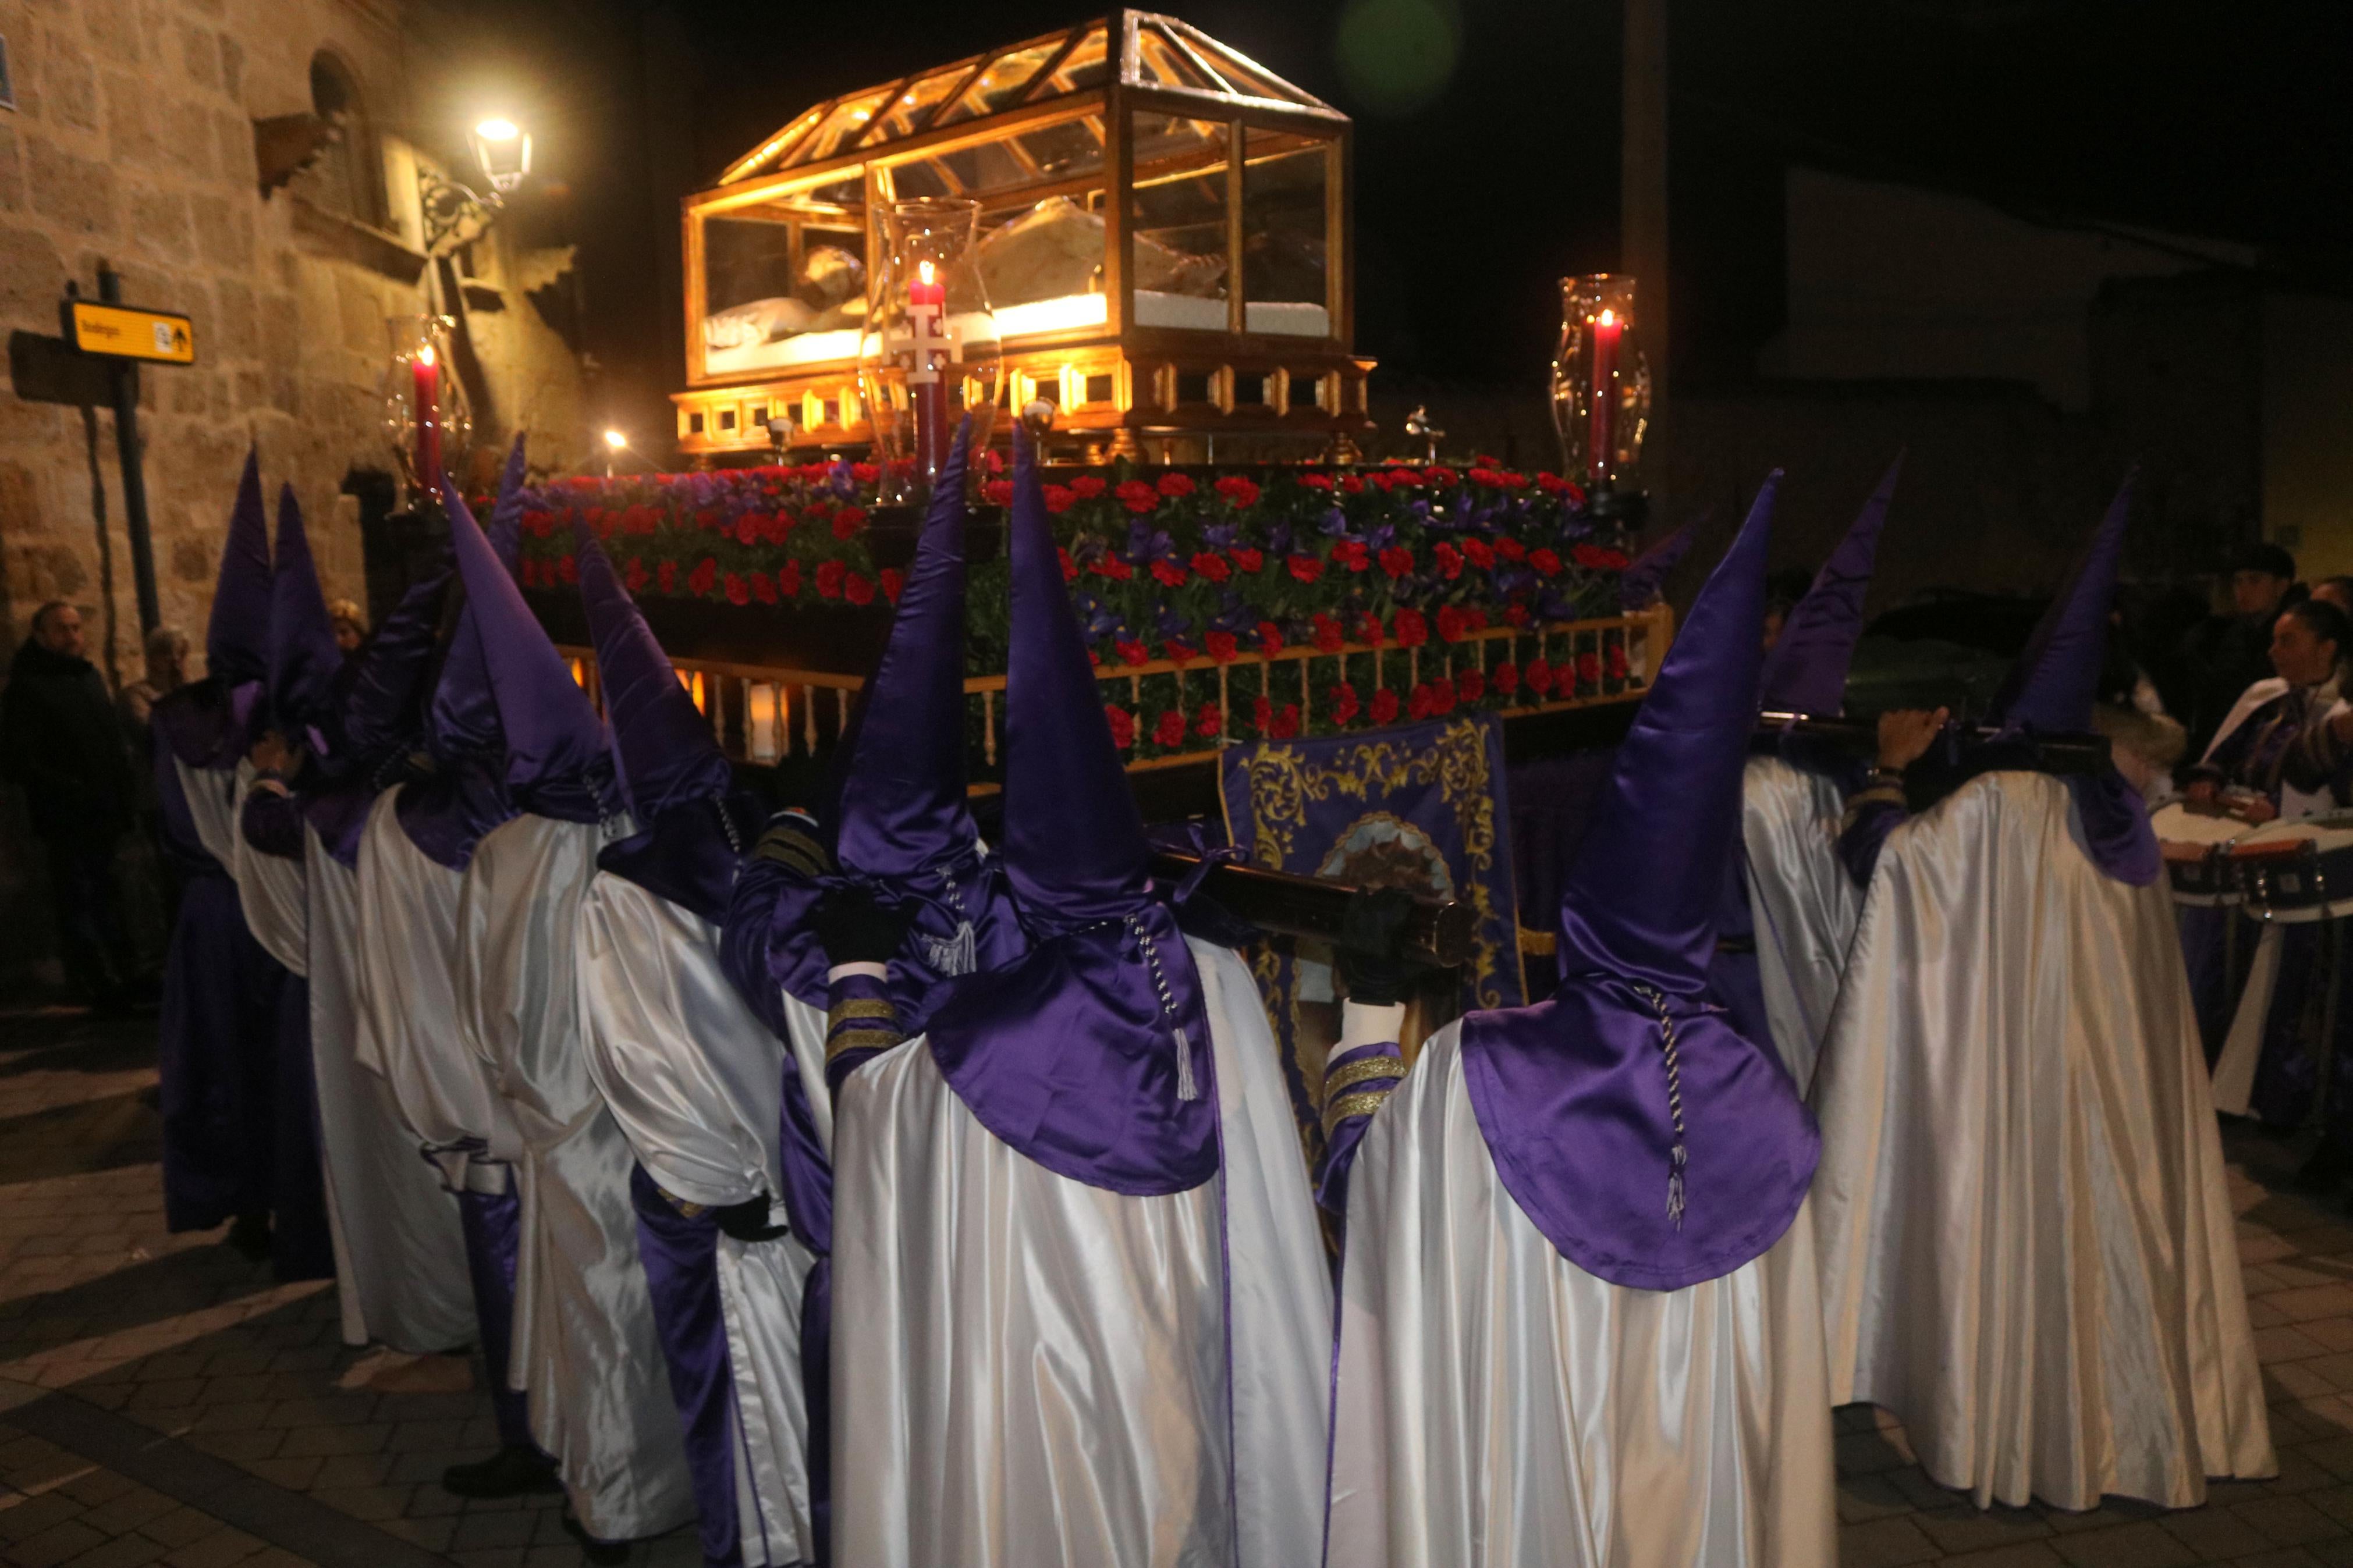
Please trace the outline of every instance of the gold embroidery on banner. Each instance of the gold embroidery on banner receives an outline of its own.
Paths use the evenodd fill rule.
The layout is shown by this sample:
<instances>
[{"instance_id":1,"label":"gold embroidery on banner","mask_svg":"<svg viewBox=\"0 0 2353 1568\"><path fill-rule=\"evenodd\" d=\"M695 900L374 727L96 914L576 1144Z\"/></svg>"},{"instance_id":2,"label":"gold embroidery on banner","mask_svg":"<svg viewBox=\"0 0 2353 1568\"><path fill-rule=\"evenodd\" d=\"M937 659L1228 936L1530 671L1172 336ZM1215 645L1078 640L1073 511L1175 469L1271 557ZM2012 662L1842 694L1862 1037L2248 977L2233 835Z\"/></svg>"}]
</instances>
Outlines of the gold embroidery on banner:
<instances>
[{"instance_id":1,"label":"gold embroidery on banner","mask_svg":"<svg viewBox=\"0 0 2353 1568\"><path fill-rule=\"evenodd\" d=\"M1375 1079L1398 1079L1405 1071L1401 1059L1396 1056L1381 1055L1354 1062L1328 1071L1324 1079L1324 1089L1326 1098L1344 1093L1357 1084Z\"/></svg>"}]
</instances>

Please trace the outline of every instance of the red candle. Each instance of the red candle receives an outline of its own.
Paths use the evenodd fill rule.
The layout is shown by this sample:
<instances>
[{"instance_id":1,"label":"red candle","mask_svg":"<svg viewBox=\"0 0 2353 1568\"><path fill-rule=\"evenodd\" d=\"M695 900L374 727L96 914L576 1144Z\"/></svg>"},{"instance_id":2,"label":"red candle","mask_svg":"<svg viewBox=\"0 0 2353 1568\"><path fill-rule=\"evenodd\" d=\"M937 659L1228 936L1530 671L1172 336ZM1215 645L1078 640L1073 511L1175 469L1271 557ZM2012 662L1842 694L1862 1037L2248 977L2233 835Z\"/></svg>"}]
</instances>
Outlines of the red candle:
<instances>
[{"instance_id":1,"label":"red candle","mask_svg":"<svg viewBox=\"0 0 2353 1568\"><path fill-rule=\"evenodd\" d=\"M1607 307L1593 321L1592 395L1589 428L1588 475L1593 480L1607 481L1613 461L1613 424L1616 398L1615 378L1620 341L1624 323Z\"/></svg>"},{"instance_id":2,"label":"red candle","mask_svg":"<svg viewBox=\"0 0 2353 1568\"><path fill-rule=\"evenodd\" d=\"M949 341L945 331L945 290L944 282L936 279L933 261L921 260L909 287L908 324L913 353L909 377L913 430L913 454L916 473L926 480L935 476L944 461L951 437L947 417L946 381Z\"/></svg>"},{"instance_id":3,"label":"red candle","mask_svg":"<svg viewBox=\"0 0 2353 1568\"><path fill-rule=\"evenodd\" d=\"M412 416L416 429L416 474L420 489L427 495L437 495L441 479L440 428L438 423L438 370L435 352L429 343L420 350L412 363Z\"/></svg>"}]
</instances>

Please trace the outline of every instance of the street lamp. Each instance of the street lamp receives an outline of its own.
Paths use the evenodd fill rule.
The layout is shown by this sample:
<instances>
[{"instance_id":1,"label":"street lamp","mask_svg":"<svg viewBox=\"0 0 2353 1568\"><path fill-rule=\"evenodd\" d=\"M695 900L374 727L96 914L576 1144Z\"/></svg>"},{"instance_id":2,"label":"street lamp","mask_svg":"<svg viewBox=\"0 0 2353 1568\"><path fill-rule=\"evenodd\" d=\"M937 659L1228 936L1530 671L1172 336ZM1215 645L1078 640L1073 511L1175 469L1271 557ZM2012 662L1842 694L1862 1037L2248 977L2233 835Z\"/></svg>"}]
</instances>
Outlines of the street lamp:
<instances>
[{"instance_id":1,"label":"street lamp","mask_svg":"<svg viewBox=\"0 0 2353 1568\"><path fill-rule=\"evenodd\" d=\"M531 171L533 138L510 119L495 115L480 121L468 135L469 146L491 189L481 195L463 184L420 167L418 177L427 252L436 258L446 256L481 237L502 210L506 197L519 188Z\"/></svg>"},{"instance_id":2,"label":"street lamp","mask_svg":"<svg viewBox=\"0 0 2353 1568\"><path fill-rule=\"evenodd\" d=\"M628 448L628 442L625 433L616 428L608 428L603 432L603 438L607 450L605 465L605 477L610 479L614 474L616 462L621 453Z\"/></svg>"}]
</instances>

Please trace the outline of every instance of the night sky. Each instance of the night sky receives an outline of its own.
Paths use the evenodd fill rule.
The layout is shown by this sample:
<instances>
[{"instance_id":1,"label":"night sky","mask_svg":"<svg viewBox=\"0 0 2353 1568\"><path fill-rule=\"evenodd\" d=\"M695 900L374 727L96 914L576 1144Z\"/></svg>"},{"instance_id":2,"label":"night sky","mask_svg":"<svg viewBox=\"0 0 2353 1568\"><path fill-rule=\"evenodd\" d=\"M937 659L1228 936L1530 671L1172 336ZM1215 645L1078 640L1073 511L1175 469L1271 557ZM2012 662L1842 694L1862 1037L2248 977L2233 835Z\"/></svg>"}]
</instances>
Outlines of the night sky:
<instances>
[{"instance_id":1,"label":"night sky","mask_svg":"<svg viewBox=\"0 0 2353 1568\"><path fill-rule=\"evenodd\" d=\"M1676 374L1692 384L1743 377L1778 323L1780 169L1792 161L1958 190L2025 213L2052 212L2253 242L2306 277L2334 277L2353 232L2353 127L2343 79L2353 59L2353 7L2337 1L2062 5L2052 0L1678 0L1672 25ZM1556 279L1618 263L1620 9L1598 0L1202 0L1179 14L1356 118L1358 347L1399 373L1474 381L1540 383L1556 319ZM514 218L536 239L582 243L592 338L617 415L650 422L680 380L677 199L812 101L1068 24L1091 12L1063 5L759 6L661 0L497 0L469 11L459 70L416 107L424 140L494 105L531 118L543 176Z\"/></svg>"}]
</instances>

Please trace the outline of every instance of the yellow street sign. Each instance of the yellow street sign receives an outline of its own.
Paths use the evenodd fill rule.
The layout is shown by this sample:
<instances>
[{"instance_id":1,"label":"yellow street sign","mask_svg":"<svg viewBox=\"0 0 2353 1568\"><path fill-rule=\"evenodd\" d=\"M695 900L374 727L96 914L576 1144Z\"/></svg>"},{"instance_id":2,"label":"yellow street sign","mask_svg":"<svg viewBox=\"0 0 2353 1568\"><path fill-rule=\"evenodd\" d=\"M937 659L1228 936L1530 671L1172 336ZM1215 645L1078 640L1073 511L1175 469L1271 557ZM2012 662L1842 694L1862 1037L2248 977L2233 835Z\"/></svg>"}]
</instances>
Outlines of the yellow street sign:
<instances>
[{"instance_id":1,"label":"yellow street sign","mask_svg":"<svg viewBox=\"0 0 2353 1568\"><path fill-rule=\"evenodd\" d=\"M71 300L69 318L76 347L86 353L179 364L192 364L195 355L191 321L185 315Z\"/></svg>"}]
</instances>

